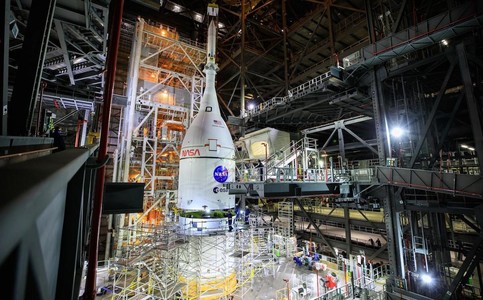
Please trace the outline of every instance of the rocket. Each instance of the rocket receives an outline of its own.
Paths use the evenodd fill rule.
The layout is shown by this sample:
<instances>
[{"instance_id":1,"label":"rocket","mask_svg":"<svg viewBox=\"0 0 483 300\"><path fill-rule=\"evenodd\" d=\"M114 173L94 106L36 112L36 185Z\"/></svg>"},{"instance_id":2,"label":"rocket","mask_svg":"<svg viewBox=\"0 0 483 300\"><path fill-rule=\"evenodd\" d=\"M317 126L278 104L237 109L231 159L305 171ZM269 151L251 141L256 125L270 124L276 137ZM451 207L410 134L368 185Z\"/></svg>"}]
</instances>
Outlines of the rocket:
<instances>
[{"instance_id":1,"label":"rocket","mask_svg":"<svg viewBox=\"0 0 483 300\"><path fill-rule=\"evenodd\" d=\"M201 211L226 210L235 207L235 195L228 195L228 189L223 187L223 183L235 181L235 153L234 146L230 132L225 122L221 116L215 89L215 78L218 67L215 61L217 31L215 21L211 20L208 28L207 59L204 69L206 76L206 86L201 100L199 112L188 129L183 141L180 156L178 195L177 207L185 211Z\"/></svg>"},{"instance_id":2,"label":"rocket","mask_svg":"<svg viewBox=\"0 0 483 300\"><path fill-rule=\"evenodd\" d=\"M237 284L234 259L232 255L234 242L234 234L229 232L232 228L228 217L229 213L207 214L211 211L226 211L235 207L235 196L228 193L228 189L222 186L226 182L233 182L235 178L235 148L228 128L221 116L215 89L215 78L218 67L215 61L216 47L216 24L213 19L209 22L207 49L207 60L204 70L206 77L206 86L201 101L199 111L192 123L187 130L181 148L178 187L178 196L177 207L183 210L183 214L179 216L179 223L183 234L189 236L189 241L180 253L180 257L187 257L186 261L181 258L179 267L181 271L180 280L186 283L186 289L183 289L183 296L187 299L200 299L205 300L224 299L236 290ZM210 11L217 11L217 6L209 3L207 15L214 16Z\"/></svg>"}]
</instances>

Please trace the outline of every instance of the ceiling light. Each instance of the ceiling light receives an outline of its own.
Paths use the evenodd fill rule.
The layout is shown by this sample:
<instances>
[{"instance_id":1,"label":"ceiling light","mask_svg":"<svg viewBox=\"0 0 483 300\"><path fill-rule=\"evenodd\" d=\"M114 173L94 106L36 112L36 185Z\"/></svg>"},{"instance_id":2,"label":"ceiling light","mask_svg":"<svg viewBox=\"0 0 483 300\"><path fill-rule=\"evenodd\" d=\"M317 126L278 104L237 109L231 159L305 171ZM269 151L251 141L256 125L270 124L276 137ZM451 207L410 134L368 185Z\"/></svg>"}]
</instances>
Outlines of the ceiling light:
<instances>
[{"instance_id":1,"label":"ceiling light","mask_svg":"<svg viewBox=\"0 0 483 300\"><path fill-rule=\"evenodd\" d=\"M255 104L253 103L249 103L247 107L249 110L253 110L255 108Z\"/></svg>"},{"instance_id":2,"label":"ceiling light","mask_svg":"<svg viewBox=\"0 0 483 300\"><path fill-rule=\"evenodd\" d=\"M441 44L444 46L448 46L449 43L448 40L444 39L442 41L441 39Z\"/></svg>"}]
</instances>

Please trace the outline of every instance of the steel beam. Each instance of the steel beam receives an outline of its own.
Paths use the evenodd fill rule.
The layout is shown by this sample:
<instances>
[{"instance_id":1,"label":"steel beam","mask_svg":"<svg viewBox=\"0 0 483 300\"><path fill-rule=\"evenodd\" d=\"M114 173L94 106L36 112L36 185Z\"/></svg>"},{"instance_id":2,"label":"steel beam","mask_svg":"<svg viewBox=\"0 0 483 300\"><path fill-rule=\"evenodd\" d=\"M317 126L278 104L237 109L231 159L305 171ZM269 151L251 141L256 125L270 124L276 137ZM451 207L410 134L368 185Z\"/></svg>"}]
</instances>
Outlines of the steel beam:
<instances>
[{"instance_id":1,"label":"steel beam","mask_svg":"<svg viewBox=\"0 0 483 300\"><path fill-rule=\"evenodd\" d=\"M307 219L314 228L316 231L318 235L326 245L327 245L334 256L335 257L337 257L337 255L334 249L331 244L324 236L320 229L314 222L311 217L307 212L304 207L299 198L295 198L294 200L300 208L300 209L303 213Z\"/></svg>"},{"instance_id":2,"label":"steel beam","mask_svg":"<svg viewBox=\"0 0 483 300\"><path fill-rule=\"evenodd\" d=\"M305 135L309 134L332 129L336 128L335 122L334 124L317 126L315 127L306 129L301 132ZM341 123L342 121L344 125L349 125L370 120L372 120L372 118L371 117L363 116L358 116L352 118L341 120Z\"/></svg>"},{"instance_id":3,"label":"steel beam","mask_svg":"<svg viewBox=\"0 0 483 300\"><path fill-rule=\"evenodd\" d=\"M284 91L286 96L288 94L289 86L288 61L288 57L287 50L288 44L287 35L288 37L287 29L286 16L287 12L286 11L286 0L282 0L282 31L283 41L284 69Z\"/></svg>"},{"instance_id":4,"label":"steel beam","mask_svg":"<svg viewBox=\"0 0 483 300\"><path fill-rule=\"evenodd\" d=\"M390 279L393 279L399 275L397 271L398 269L397 256L398 250L402 250L396 247L398 236L398 222L397 220L398 216L396 213L395 206L396 196L392 187L386 187L386 197L383 201L384 213L384 219L386 226L388 258L391 271ZM401 267L399 265L399 270Z\"/></svg>"},{"instance_id":5,"label":"steel beam","mask_svg":"<svg viewBox=\"0 0 483 300\"><path fill-rule=\"evenodd\" d=\"M339 155L341 158L341 166L340 166L344 171L345 157L345 153L344 140L342 128L342 124L340 122L336 122L338 137Z\"/></svg>"},{"instance_id":6,"label":"steel beam","mask_svg":"<svg viewBox=\"0 0 483 300\"><path fill-rule=\"evenodd\" d=\"M83 214L87 212L84 208L85 197L84 190L86 184L85 179L85 168L83 167L76 173L69 183L67 189L62 234L61 246L59 259L62 263L59 266L57 281L56 300L69 299L71 300L78 299L79 292L79 288L78 284L82 276L84 255L84 248L85 242L83 234L84 232L83 224L84 224Z\"/></svg>"},{"instance_id":7,"label":"steel beam","mask_svg":"<svg viewBox=\"0 0 483 300\"><path fill-rule=\"evenodd\" d=\"M378 151L371 146L365 141L357 135L352 131L350 129L346 128L344 124L342 124L342 128L351 135L359 141L359 142L370 150L377 155L378 153Z\"/></svg>"},{"instance_id":8,"label":"steel beam","mask_svg":"<svg viewBox=\"0 0 483 300\"><path fill-rule=\"evenodd\" d=\"M404 188L413 188L413 189L430 191L458 196L474 198L483 198L483 175L475 175L452 173L441 173L438 171L392 167L378 166L376 169L376 176L380 184L387 184Z\"/></svg>"},{"instance_id":9,"label":"steel beam","mask_svg":"<svg viewBox=\"0 0 483 300\"><path fill-rule=\"evenodd\" d=\"M345 223L344 221L345 230L346 246L346 250L348 255L352 253L352 241L350 223L351 225L350 217L349 208L346 204L346 206L344 206L344 217Z\"/></svg>"},{"instance_id":10,"label":"steel beam","mask_svg":"<svg viewBox=\"0 0 483 300\"><path fill-rule=\"evenodd\" d=\"M409 163L408 168L413 168L418 157L420 151L422 147L436 114L438 108L445 93L446 88L456 64L456 62L452 61L450 66L447 72L432 108L432 109L427 119L417 145L416 146L412 157Z\"/></svg>"},{"instance_id":11,"label":"steel beam","mask_svg":"<svg viewBox=\"0 0 483 300\"><path fill-rule=\"evenodd\" d=\"M400 7L400 9L398 13L398 15L395 22L393 23L392 32L393 33L397 32L399 27L400 27L401 21L403 16L405 12L405 9L407 4L407 0L404 0Z\"/></svg>"},{"instance_id":12,"label":"steel beam","mask_svg":"<svg viewBox=\"0 0 483 300\"><path fill-rule=\"evenodd\" d=\"M119 0L112 3L113 18L110 23L109 32L109 51L107 59L107 66L106 83L104 87L104 97L102 117L102 124L100 140L100 146L97 161L100 164L109 158L107 152L109 136L109 131L110 117L116 70L122 20L124 5L124 0ZM106 174L106 168L104 163L97 171L92 216L91 234L89 244L89 259L85 289L84 300L94 300L96 297L96 273L98 262L98 250L100 226L102 214L102 208L104 193L104 186ZM129 168L128 164L125 168ZM130 100L135 102L135 99Z\"/></svg>"},{"instance_id":13,"label":"steel beam","mask_svg":"<svg viewBox=\"0 0 483 300\"><path fill-rule=\"evenodd\" d=\"M376 135L378 151L378 157L380 165L385 165L386 154L385 150L384 135L384 128L388 131L387 121L385 111L385 107L383 104L384 100L382 96L382 89L380 80L384 77L382 73L385 70L372 70L372 76L371 89L373 109L374 113L374 120ZM390 139L388 139L388 150L390 155Z\"/></svg>"},{"instance_id":14,"label":"steel beam","mask_svg":"<svg viewBox=\"0 0 483 300\"><path fill-rule=\"evenodd\" d=\"M240 56L240 117L244 118L246 105L245 102L245 78L246 74L245 56L244 52L245 50L246 28L246 0L242 0L241 3L242 8L241 9L241 33ZM245 133L245 127L240 127L240 133L243 137Z\"/></svg>"},{"instance_id":15,"label":"steel beam","mask_svg":"<svg viewBox=\"0 0 483 300\"><path fill-rule=\"evenodd\" d=\"M71 64L67 47L63 28L61 22L58 20L54 20L56 30L61 48L62 50L64 62L66 66L67 72L69 79L71 85L75 85L75 82Z\"/></svg>"},{"instance_id":16,"label":"steel beam","mask_svg":"<svg viewBox=\"0 0 483 300\"><path fill-rule=\"evenodd\" d=\"M471 277L474 270L476 266L479 262L483 255L483 238L479 237L477 241L475 241L474 245L470 252L467 254L465 259L458 272L451 283L450 286L444 295L443 299L448 300L452 299L453 295L461 284L466 282ZM454 296L458 297L458 295L454 295Z\"/></svg>"},{"instance_id":17,"label":"steel beam","mask_svg":"<svg viewBox=\"0 0 483 300\"><path fill-rule=\"evenodd\" d=\"M9 57L9 47L10 25L10 0L3 0L3 13L0 13L0 24L3 24L3 30L1 31L0 40L1 47L0 70L1 98L0 105L0 135L6 136L7 134L8 103L8 79Z\"/></svg>"},{"instance_id":18,"label":"steel beam","mask_svg":"<svg viewBox=\"0 0 483 300\"><path fill-rule=\"evenodd\" d=\"M481 231L479 227L469 220L463 215L458 215L459 218L466 224L474 230L476 231L474 232L480 233Z\"/></svg>"},{"instance_id":19,"label":"steel beam","mask_svg":"<svg viewBox=\"0 0 483 300\"><path fill-rule=\"evenodd\" d=\"M9 108L8 129L9 135L26 135L29 133L31 124L33 119L35 105L38 94L45 55L49 39L51 26L55 7L56 0L47 0L45 1L33 1L30 11L26 32L22 49L22 58L19 63L19 67L17 71L17 79L15 82Z\"/></svg>"},{"instance_id":20,"label":"steel beam","mask_svg":"<svg viewBox=\"0 0 483 300\"><path fill-rule=\"evenodd\" d=\"M470 117L476 151L477 156L479 164L479 173L483 175L483 136L481 106L481 102L478 102L474 94L473 89L473 83L472 81L468 63L466 56L466 52L464 43L459 43L456 47L458 55L460 70L465 89L465 93Z\"/></svg>"},{"instance_id":21,"label":"steel beam","mask_svg":"<svg viewBox=\"0 0 483 300\"><path fill-rule=\"evenodd\" d=\"M443 146L449 131L452 126L455 116L458 111L464 96L464 93L461 93L457 100L455 104L448 120L446 123L445 127L443 130L439 139L438 145L436 147L430 162L429 164L429 168L432 168L439 155L438 154L440 150Z\"/></svg>"}]
</instances>

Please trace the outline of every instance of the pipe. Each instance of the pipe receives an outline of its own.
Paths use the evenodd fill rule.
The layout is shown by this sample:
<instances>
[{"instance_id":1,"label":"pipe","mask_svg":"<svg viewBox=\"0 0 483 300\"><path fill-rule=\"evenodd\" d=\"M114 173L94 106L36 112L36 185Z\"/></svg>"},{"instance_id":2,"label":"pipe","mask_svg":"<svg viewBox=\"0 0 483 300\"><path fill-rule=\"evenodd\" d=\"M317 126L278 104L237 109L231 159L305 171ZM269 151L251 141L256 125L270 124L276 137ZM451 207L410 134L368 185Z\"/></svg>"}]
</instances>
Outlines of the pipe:
<instances>
[{"instance_id":1,"label":"pipe","mask_svg":"<svg viewBox=\"0 0 483 300\"><path fill-rule=\"evenodd\" d=\"M102 118L102 124L100 140L100 145L97 159L98 163L103 162L107 156L107 150L109 127L110 112L111 108L117 61L123 10L124 0L112 1L114 14L111 25L108 46L109 51L108 54L106 78L104 89L104 100ZM105 166L101 166L97 171L92 217L91 232L89 247L89 255L87 275L84 297L85 300L95 300L96 296L96 275L98 260L98 249L100 225L102 211L102 203L104 191L105 173Z\"/></svg>"}]
</instances>

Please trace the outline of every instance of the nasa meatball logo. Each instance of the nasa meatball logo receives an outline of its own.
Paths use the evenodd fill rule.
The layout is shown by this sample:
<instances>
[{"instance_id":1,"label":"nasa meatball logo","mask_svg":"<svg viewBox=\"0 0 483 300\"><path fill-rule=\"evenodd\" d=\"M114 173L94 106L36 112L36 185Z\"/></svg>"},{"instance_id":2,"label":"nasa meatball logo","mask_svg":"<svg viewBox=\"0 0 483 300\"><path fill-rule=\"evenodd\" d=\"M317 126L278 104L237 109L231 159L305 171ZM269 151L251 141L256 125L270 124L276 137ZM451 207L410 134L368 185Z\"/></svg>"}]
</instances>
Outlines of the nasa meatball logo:
<instances>
[{"instance_id":1,"label":"nasa meatball logo","mask_svg":"<svg viewBox=\"0 0 483 300\"><path fill-rule=\"evenodd\" d=\"M214 169L213 176L216 181L221 183L225 182L228 178L228 171L226 167L219 165L221 166L218 166Z\"/></svg>"}]
</instances>

